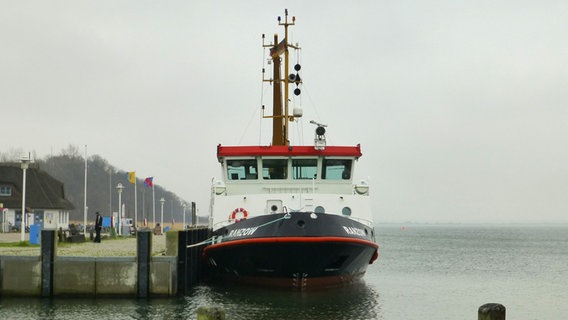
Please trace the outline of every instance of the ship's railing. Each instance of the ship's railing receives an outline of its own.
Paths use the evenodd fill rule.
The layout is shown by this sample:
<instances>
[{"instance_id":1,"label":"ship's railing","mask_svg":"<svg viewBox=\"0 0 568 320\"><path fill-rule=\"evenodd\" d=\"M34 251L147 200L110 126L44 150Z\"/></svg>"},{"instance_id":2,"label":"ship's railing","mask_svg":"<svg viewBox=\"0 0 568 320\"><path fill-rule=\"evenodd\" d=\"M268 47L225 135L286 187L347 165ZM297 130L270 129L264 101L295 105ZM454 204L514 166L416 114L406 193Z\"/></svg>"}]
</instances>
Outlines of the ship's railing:
<instances>
[{"instance_id":1,"label":"ship's railing","mask_svg":"<svg viewBox=\"0 0 568 320\"><path fill-rule=\"evenodd\" d=\"M371 228L374 228L374 222L371 220L357 217L353 216L343 216L349 219L354 220L363 224ZM213 224L213 230L217 230L218 229L234 223L235 223L236 219L229 219L225 221L216 222L218 223ZM305 211L301 210L304 212L314 212L312 211ZM290 212L293 214L294 210ZM325 213L328 214L332 214L330 213Z\"/></svg>"}]
</instances>

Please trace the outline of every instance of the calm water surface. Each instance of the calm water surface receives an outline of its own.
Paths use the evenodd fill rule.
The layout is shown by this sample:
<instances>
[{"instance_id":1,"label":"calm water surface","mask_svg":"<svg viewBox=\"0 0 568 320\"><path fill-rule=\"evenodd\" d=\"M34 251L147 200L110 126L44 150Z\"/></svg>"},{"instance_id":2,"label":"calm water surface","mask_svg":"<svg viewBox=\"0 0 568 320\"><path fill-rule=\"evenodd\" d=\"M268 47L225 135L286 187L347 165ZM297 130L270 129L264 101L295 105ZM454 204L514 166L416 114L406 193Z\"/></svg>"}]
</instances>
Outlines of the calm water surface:
<instances>
[{"instance_id":1,"label":"calm water surface","mask_svg":"<svg viewBox=\"0 0 568 320\"><path fill-rule=\"evenodd\" d=\"M498 302L507 306L507 319L568 319L568 225L511 226L465 225L379 225L377 231L380 253L379 260L370 266L363 283L339 289L305 293L276 291L267 289L223 286L198 286L190 296L168 299L135 300L131 299L0 299L0 319L75 319L79 318L120 319L196 319L195 310L202 305L219 305L225 308L228 319L405 319L476 319L478 306L488 302Z\"/></svg>"}]
</instances>

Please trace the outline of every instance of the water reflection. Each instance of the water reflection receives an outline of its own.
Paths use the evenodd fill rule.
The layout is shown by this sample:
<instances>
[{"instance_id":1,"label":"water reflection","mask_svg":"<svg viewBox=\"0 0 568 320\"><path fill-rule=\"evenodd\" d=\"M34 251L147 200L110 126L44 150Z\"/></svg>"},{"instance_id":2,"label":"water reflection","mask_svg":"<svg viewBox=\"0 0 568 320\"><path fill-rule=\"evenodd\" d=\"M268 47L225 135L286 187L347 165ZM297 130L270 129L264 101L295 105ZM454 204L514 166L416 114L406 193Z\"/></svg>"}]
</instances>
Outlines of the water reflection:
<instances>
[{"instance_id":1,"label":"water reflection","mask_svg":"<svg viewBox=\"0 0 568 320\"><path fill-rule=\"evenodd\" d=\"M70 298L36 299L0 298L0 319L76 319L80 318L119 319L196 319L196 311L199 306L210 305L218 305L226 309L227 319L303 319L309 320L326 319L382 319L379 295L376 289L362 282L346 287L323 291L295 292L257 288L218 285L212 286L197 286L193 293L185 297L141 299L100 298L96 299Z\"/></svg>"},{"instance_id":2,"label":"water reflection","mask_svg":"<svg viewBox=\"0 0 568 320\"><path fill-rule=\"evenodd\" d=\"M246 287L212 286L197 287L194 294L186 298L189 304L196 300L206 305L219 305L226 309L228 318L233 319L307 319L311 320L322 319L381 319L379 295L375 288L368 286L363 282L349 286L323 291L295 292ZM191 309L199 307L193 304Z\"/></svg>"}]
</instances>

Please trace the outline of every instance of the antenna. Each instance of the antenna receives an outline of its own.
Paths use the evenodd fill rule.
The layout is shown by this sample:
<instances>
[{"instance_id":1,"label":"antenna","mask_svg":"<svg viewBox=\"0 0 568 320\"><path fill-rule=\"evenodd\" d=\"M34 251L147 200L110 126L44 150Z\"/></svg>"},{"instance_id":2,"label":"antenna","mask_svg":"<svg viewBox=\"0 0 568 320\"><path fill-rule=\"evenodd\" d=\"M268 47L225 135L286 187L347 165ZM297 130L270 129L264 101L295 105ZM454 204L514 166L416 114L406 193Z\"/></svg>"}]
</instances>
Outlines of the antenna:
<instances>
[{"instance_id":1,"label":"antenna","mask_svg":"<svg viewBox=\"0 0 568 320\"><path fill-rule=\"evenodd\" d=\"M294 121L294 117L301 117L303 113L300 108L294 108L291 114L289 108L289 86L294 83L296 87L292 93L298 97L301 93L299 86L303 82L299 74L301 67L298 63L294 67L295 73L290 73L289 58L289 47L299 51L300 47L289 42L288 27L295 25L296 20L294 16L289 21L288 14L288 10L285 8L285 16L278 16L278 25L284 27L284 39L280 41L275 33L273 42L268 45L265 41L265 37L263 34L263 47L269 49L270 58L267 63L272 65L273 72L273 77L269 79L265 78L263 72L263 82L269 82L273 87L273 98L272 115L262 115L263 118L272 118L273 125L272 134L273 132L272 145L283 145L288 146L290 142L288 137L290 122ZM280 70L282 63L284 68L283 72Z\"/></svg>"},{"instance_id":2,"label":"antenna","mask_svg":"<svg viewBox=\"0 0 568 320\"><path fill-rule=\"evenodd\" d=\"M317 127L315 131L314 148L317 150L324 150L326 146L326 141L325 134L326 132L325 127L327 127L327 125L319 123L311 119L310 123L316 125Z\"/></svg>"},{"instance_id":3,"label":"antenna","mask_svg":"<svg viewBox=\"0 0 568 320\"><path fill-rule=\"evenodd\" d=\"M310 120L310 123L318 126L319 127L325 127L323 128L327 127L327 125L319 123L313 120Z\"/></svg>"}]
</instances>

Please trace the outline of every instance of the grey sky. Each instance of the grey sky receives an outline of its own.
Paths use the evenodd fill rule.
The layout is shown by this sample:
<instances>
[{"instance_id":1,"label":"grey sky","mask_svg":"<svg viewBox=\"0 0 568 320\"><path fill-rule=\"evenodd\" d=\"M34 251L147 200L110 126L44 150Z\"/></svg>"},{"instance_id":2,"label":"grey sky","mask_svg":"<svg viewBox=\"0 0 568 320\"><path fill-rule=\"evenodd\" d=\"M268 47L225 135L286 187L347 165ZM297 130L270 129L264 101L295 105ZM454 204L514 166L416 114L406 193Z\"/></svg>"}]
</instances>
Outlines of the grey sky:
<instances>
[{"instance_id":1,"label":"grey sky","mask_svg":"<svg viewBox=\"0 0 568 320\"><path fill-rule=\"evenodd\" d=\"M0 92L2 136L2 152L12 148L35 152L42 157L70 145L88 145L89 154L99 154L120 169L137 171L137 177L155 176L155 182L191 201L197 201L201 215L207 212L211 178L220 174L215 154L217 144L259 144L261 94L269 106L269 87L260 83L263 60L261 33L284 35L275 18L286 9L298 19L290 38L302 46L300 58L304 94L293 102L304 107L304 117L293 132L293 143L311 144L313 126L308 123L310 119L328 124L328 140L335 144L362 144L363 154L356 175L371 181L376 221L474 222L479 221L568 221L568 36L568 1L135 1L108 1L0 1ZM269 129L270 123L262 122L262 130ZM264 136L260 142L267 145L270 137Z\"/></svg>"}]
</instances>

